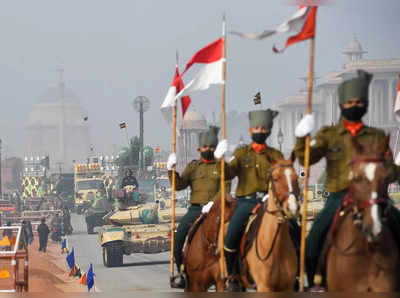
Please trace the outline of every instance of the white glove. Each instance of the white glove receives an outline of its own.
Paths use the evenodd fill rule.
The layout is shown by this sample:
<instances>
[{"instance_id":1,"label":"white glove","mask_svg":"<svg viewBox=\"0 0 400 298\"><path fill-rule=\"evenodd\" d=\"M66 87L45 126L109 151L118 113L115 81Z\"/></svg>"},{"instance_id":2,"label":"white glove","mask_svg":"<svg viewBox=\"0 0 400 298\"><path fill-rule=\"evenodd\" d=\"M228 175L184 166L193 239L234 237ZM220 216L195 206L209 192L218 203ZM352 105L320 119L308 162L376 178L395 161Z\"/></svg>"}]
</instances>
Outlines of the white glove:
<instances>
[{"instance_id":1,"label":"white glove","mask_svg":"<svg viewBox=\"0 0 400 298\"><path fill-rule=\"evenodd\" d=\"M400 166L400 152L399 152L396 157L395 162L396 165L399 166Z\"/></svg>"},{"instance_id":2,"label":"white glove","mask_svg":"<svg viewBox=\"0 0 400 298\"><path fill-rule=\"evenodd\" d=\"M262 198L262 202L266 202L268 200L269 196L269 194L267 194Z\"/></svg>"},{"instance_id":3,"label":"white glove","mask_svg":"<svg viewBox=\"0 0 400 298\"><path fill-rule=\"evenodd\" d=\"M312 114L307 114L302 118L298 124L295 129L295 136L298 137L304 137L312 132L313 128L314 130L315 122L314 115Z\"/></svg>"},{"instance_id":4,"label":"white glove","mask_svg":"<svg viewBox=\"0 0 400 298\"><path fill-rule=\"evenodd\" d=\"M210 202L203 206L202 209L202 213L206 214L207 213L209 212L214 203L215 202L211 201Z\"/></svg>"},{"instance_id":5,"label":"white glove","mask_svg":"<svg viewBox=\"0 0 400 298\"><path fill-rule=\"evenodd\" d=\"M214 152L214 157L217 159L221 159L225 154L228 150L228 141L225 139L219 142Z\"/></svg>"},{"instance_id":6,"label":"white glove","mask_svg":"<svg viewBox=\"0 0 400 298\"><path fill-rule=\"evenodd\" d=\"M172 170L172 168L176 165L177 159L176 155L175 153L171 153L168 158L167 165L167 170Z\"/></svg>"}]
</instances>

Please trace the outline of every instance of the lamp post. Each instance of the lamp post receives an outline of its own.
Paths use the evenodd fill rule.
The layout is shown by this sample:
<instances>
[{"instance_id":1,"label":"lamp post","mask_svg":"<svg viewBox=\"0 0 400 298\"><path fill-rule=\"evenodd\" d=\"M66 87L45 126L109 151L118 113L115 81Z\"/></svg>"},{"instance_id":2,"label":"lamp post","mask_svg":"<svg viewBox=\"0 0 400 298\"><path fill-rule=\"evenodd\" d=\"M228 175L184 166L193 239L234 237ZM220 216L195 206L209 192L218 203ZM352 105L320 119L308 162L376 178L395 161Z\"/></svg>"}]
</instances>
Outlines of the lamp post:
<instances>
[{"instance_id":1,"label":"lamp post","mask_svg":"<svg viewBox=\"0 0 400 298\"><path fill-rule=\"evenodd\" d=\"M280 151L282 152L282 148L283 138L284 137L282 131L280 127L277 137L277 139L279 146Z\"/></svg>"}]
</instances>

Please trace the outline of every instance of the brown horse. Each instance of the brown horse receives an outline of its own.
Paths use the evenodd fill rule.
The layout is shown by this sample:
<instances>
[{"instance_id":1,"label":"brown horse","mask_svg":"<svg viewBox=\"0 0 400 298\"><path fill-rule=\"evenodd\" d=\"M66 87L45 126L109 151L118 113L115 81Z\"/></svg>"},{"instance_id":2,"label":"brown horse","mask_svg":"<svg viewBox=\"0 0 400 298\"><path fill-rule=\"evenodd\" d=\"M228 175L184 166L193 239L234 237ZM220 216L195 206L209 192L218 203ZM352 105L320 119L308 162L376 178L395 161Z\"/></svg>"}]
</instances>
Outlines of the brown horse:
<instances>
[{"instance_id":1,"label":"brown horse","mask_svg":"<svg viewBox=\"0 0 400 298\"><path fill-rule=\"evenodd\" d=\"M208 290L213 285L215 285L218 292L222 292L224 289L225 280L221 279L221 275L219 261L218 241L221 213L221 207L220 194L218 194L211 209L204 220L200 225L194 235L187 249L187 256L185 262L185 267L187 283L187 287L184 291L195 292L203 292ZM236 202L227 194L225 202L225 216L224 221L227 224L235 208Z\"/></svg>"},{"instance_id":2,"label":"brown horse","mask_svg":"<svg viewBox=\"0 0 400 298\"><path fill-rule=\"evenodd\" d=\"M385 168L385 154L389 148L389 137L385 141L379 144L371 144L363 146L353 139L353 143L356 153L351 164L352 170L350 179L352 180L350 189L344 200L341 211L336 216L335 223L332 227L326 249L327 253L326 269L327 277L327 287L329 291L354 291L365 292L396 291L400 290L400 258L395 239L386 221L390 215L390 202L388 198L386 178L389 172Z\"/></svg>"},{"instance_id":3,"label":"brown horse","mask_svg":"<svg viewBox=\"0 0 400 298\"><path fill-rule=\"evenodd\" d=\"M269 156L268 159L272 165L269 172L270 178L269 198L263 209L262 214L258 213L262 218L250 247L243 261L245 266L242 266L241 279L245 287L251 288L252 286L248 279L248 274L254 280L258 292L264 292L293 290L296 277L298 262L295 247L291 239L289 232L289 219L297 216L300 208L298 197L300 192L297 180L297 175L293 167L294 155L288 160L283 159L277 160L272 160Z\"/></svg>"}]
</instances>

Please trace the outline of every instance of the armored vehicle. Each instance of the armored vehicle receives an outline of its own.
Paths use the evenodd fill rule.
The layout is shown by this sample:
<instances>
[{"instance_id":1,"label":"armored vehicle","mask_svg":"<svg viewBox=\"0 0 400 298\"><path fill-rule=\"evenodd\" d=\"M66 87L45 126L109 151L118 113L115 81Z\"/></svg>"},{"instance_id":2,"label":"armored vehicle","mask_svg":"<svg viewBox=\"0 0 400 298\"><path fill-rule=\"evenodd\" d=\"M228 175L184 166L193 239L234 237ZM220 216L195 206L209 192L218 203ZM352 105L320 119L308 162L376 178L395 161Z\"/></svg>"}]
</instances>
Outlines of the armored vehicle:
<instances>
[{"instance_id":1,"label":"armored vehicle","mask_svg":"<svg viewBox=\"0 0 400 298\"><path fill-rule=\"evenodd\" d=\"M113 191L113 196L119 199L120 204L119 208L109 213L103 218L107 224L100 229L99 234L99 241L103 251L103 262L106 267L122 266L123 262L123 255L129 255L133 253L157 253L170 250L170 245L171 241L170 234L170 214L165 201L157 201L148 203L144 203L134 198L140 197L137 192L132 190L133 186L128 186L123 189ZM184 215L178 209L177 220Z\"/></svg>"}]
</instances>

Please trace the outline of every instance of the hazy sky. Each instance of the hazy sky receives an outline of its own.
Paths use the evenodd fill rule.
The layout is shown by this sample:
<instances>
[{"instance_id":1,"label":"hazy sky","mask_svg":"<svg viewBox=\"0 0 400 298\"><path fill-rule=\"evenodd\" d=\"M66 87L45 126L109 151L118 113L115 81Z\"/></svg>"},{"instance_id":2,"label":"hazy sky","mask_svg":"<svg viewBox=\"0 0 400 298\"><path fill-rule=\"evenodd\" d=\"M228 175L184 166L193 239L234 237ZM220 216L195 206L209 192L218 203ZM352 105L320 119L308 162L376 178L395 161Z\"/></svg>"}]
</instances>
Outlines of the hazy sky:
<instances>
[{"instance_id":1,"label":"hazy sky","mask_svg":"<svg viewBox=\"0 0 400 298\"><path fill-rule=\"evenodd\" d=\"M270 0L258 1L207 0L197 1L159 0L131 1L109 0L71 0L65 1L47 0L3 1L0 13L0 99L2 104L0 120L0 136L3 140L4 151L8 156L13 154L24 155L26 148L24 125L31 107L45 90L58 82L57 65L63 65L66 85L78 95L84 107L88 110L93 144L98 151L110 150L112 144L120 145L126 142L118 127L118 122L127 121L130 136L138 133L138 115L133 109L131 103L136 96L145 95L151 100L151 108L145 115L145 143L168 148L171 135L170 130L161 117L159 107L172 80L175 62L175 51L179 50L181 70L190 57L199 49L219 37L221 32L221 16L225 10L227 16L228 30L257 31L275 27L294 13L296 7L287 5L287 1ZM320 8L317 17L317 30L315 72L319 75L341 68L346 59L341 53L356 35L367 52L366 58L400 58L400 39L398 35L400 0L331 0L331 4ZM283 45L286 34L261 41L247 41L234 36L228 36L227 77L227 110L235 109L246 111L252 108L252 96L261 89L265 107L299 89L303 84L298 78L307 72L309 42L293 46L281 55L272 54L271 48L274 42ZM220 86L215 86L205 92L197 93L191 97L195 107L211 119L212 112L220 113Z\"/></svg>"}]
</instances>

